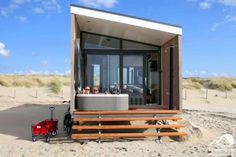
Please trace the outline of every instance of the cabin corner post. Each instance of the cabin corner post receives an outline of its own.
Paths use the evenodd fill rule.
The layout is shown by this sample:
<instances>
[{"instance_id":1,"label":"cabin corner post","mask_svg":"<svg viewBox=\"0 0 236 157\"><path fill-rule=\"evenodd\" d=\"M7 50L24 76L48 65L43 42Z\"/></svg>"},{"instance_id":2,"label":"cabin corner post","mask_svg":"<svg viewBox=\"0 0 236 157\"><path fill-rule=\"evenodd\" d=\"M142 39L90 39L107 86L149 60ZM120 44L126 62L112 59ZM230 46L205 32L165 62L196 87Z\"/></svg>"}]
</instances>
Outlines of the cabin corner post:
<instances>
[{"instance_id":1,"label":"cabin corner post","mask_svg":"<svg viewBox=\"0 0 236 157\"><path fill-rule=\"evenodd\" d=\"M76 55L76 39L79 39L80 37L80 30L79 25L77 21L76 15L75 14L71 14L71 87L70 104L70 112L72 113L75 109L75 104L76 86L75 84L77 80L76 81L77 75L75 78L75 71L78 71L78 65L74 65L77 64L76 59L78 60L77 56Z\"/></svg>"},{"instance_id":2,"label":"cabin corner post","mask_svg":"<svg viewBox=\"0 0 236 157\"><path fill-rule=\"evenodd\" d=\"M161 104L164 108L181 110L182 104L181 98L182 94L181 95L182 90L181 83L182 76L181 67L181 36L177 35L161 46L161 62L162 63L161 84L162 101Z\"/></svg>"},{"instance_id":3,"label":"cabin corner post","mask_svg":"<svg viewBox=\"0 0 236 157\"><path fill-rule=\"evenodd\" d=\"M178 57L179 63L179 108L178 108L181 112L182 110L182 36L180 35L178 35L178 53L179 59Z\"/></svg>"},{"instance_id":4,"label":"cabin corner post","mask_svg":"<svg viewBox=\"0 0 236 157\"><path fill-rule=\"evenodd\" d=\"M70 111L71 113L74 111L75 99L74 100L75 96L74 82L75 84L74 75L74 59L75 43L75 15L73 14L71 14L71 68L70 66L71 70L70 73L71 83L70 102Z\"/></svg>"},{"instance_id":5,"label":"cabin corner post","mask_svg":"<svg viewBox=\"0 0 236 157\"><path fill-rule=\"evenodd\" d=\"M167 73L169 70L169 59L168 61L169 56L167 48L166 44L165 46L164 44L161 48L161 105L164 107L168 107L169 101L168 96L169 98L169 74Z\"/></svg>"},{"instance_id":6,"label":"cabin corner post","mask_svg":"<svg viewBox=\"0 0 236 157\"><path fill-rule=\"evenodd\" d=\"M70 112L72 113L74 111L75 107L75 80L76 82L75 77L75 72L77 65L75 65L75 60L76 58L75 57L76 45L76 39L79 38L80 38L80 31L76 18L75 14L71 14L71 68L70 66L71 70L70 74L71 80L71 85L70 89L71 87L70 104Z\"/></svg>"}]
</instances>

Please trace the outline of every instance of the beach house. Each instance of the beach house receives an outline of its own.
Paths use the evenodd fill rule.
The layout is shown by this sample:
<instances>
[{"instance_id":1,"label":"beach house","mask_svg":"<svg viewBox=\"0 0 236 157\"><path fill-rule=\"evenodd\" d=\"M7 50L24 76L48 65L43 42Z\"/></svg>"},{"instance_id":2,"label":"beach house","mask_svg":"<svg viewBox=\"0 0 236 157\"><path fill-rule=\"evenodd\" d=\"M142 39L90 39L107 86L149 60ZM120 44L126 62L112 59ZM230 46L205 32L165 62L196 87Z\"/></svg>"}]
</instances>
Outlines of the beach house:
<instances>
[{"instance_id":1,"label":"beach house","mask_svg":"<svg viewBox=\"0 0 236 157\"><path fill-rule=\"evenodd\" d=\"M71 102L71 113L74 115L98 115L97 119L78 119L74 118L74 121L98 121L96 122L106 121L102 115L147 114L153 116L148 119L141 119L146 117L137 117L132 120L178 120L178 117L171 117L170 114L178 114L181 108L181 44L182 28L179 26L116 13L74 5L71 5L70 9L71 13ZM95 86L98 88L100 94L96 95L92 94L88 95L81 94L83 89L87 86L91 88ZM86 127L78 126L73 129L86 129ZM111 94L115 88L119 94ZM126 137L137 137L132 134ZM117 121L114 116L111 121ZM162 117L156 117L159 113ZM163 119L164 114L168 117ZM129 128L135 126L125 126ZM99 129L105 129L100 126ZM110 135L104 135L105 138ZM101 137L99 133L97 136ZM127 116L132 119L133 117Z\"/></svg>"}]
</instances>

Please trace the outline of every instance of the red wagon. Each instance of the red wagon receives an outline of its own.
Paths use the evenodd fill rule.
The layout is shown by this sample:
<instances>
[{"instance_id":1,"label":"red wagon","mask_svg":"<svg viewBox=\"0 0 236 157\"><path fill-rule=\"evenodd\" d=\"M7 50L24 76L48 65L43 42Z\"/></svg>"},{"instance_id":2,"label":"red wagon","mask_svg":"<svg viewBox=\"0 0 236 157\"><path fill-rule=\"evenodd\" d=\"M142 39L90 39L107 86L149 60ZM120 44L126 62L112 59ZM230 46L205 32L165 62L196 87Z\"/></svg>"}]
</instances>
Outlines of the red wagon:
<instances>
[{"instance_id":1,"label":"red wagon","mask_svg":"<svg viewBox=\"0 0 236 157\"><path fill-rule=\"evenodd\" d=\"M47 119L36 124L32 124L31 128L32 130L32 141L35 142L38 138L40 136L44 136L46 140L46 142L49 142L51 136L56 136L57 134L58 125L58 121L57 119L53 119L53 112L55 108L56 107L49 107L49 109L51 112L51 119Z\"/></svg>"}]
</instances>

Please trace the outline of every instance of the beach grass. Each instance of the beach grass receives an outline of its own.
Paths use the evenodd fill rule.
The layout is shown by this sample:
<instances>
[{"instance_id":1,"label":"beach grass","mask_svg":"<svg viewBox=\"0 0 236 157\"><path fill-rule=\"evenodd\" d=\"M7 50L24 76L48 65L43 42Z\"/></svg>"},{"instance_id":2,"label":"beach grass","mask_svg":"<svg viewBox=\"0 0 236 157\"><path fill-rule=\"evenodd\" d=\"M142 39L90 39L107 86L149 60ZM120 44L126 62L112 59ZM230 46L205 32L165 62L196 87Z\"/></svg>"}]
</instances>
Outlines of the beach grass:
<instances>
[{"instance_id":1,"label":"beach grass","mask_svg":"<svg viewBox=\"0 0 236 157\"><path fill-rule=\"evenodd\" d=\"M236 89L236 78L217 77L211 78L203 78L194 77L190 78L184 78L183 81L183 87L189 89L199 89L204 88L217 90L222 91L232 91L235 87Z\"/></svg>"},{"instance_id":2,"label":"beach grass","mask_svg":"<svg viewBox=\"0 0 236 157\"><path fill-rule=\"evenodd\" d=\"M62 82L57 79L55 79L51 81L49 87L50 85L50 89L53 93L57 94L60 93L60 92L62 88L62 84L63 86Z\"/></svg>"},{"instance_id":3,"label":"beach grass","mask_svg":"<svg viewBox=\"0 0 236 157\"><path fill-rule=\"evenodd\" d=\"M10 87L28 87L26 88L35 87L50 87L50 89L53 85L53 87L58 86L69 86L70 84L70 77L66 75L0 75L0 84L1 86Z\"/></svg>"},{"instance_id":4,"label":"beach grass","mask_svg":"<svg viewBox=\"0 0 236 157\"><path fill-rule=\"evenodd\" d=\"M70 76L68 75L11 75L1 74L0 77L0 86L11 87L28 87L26 88L35 87L48 87L54 92L58 92L59 88L61 88L61 86L70 86ZM222 91L231 91L236 88L236 78L220 77L204 78L196 77L192 77L190 78L183 78L183 88L199 90L203 88L212 89Z\"/></svg>"}]
</instances>

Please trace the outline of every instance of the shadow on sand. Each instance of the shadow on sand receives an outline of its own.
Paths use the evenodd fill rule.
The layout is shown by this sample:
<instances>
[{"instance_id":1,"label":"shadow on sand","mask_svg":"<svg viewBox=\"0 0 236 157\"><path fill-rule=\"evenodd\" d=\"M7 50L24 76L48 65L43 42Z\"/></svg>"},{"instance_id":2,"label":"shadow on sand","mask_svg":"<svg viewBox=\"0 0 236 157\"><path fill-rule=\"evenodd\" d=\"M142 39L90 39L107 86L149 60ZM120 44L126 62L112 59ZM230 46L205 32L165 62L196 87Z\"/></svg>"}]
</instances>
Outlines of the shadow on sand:
<instances>
[{"instance_id":1,"label":"shadow on sand","mask_svg":"<svg viewBox=\"0 0 236 157\"><path fill-rule=\"evenodd\" d=\"M16 137L17 140L21 139L30 141L32 140L31 125L34 124L38 123L43 120L46 119L50 118L50 112L49 107L53 106L55 107L54 114L54 119L58 119L58 135L55 137L51 138L50 142L51 144L58 143L70 143L75 141L71 139L67 136L67 135L63 130L63 120L65 111L67 111L69 105L67 104L54 105L52 104L23 104L25 105L15 107L5 110L0 111L0 134L8 135ZM104 132L109 133L110 131L120 133L134 132L134 130L131 130L127 129L125 130L106 130L102 132L106 133ZM147 129L136 129L135 131L136 133L149 132ZM167 131L172 132L176 132L176 130L172 129L162 129L161 132L165 132ZM128 122L116 122L116 123L120 123L124 125L124 123L126 123L125 125L130 125L130 123ZM92 131L91 132L87 130L86 132L93 133L97 132L97 130L95 131L96 132ZM114 121L110 124L104 124L107 125L114 125ZM137 140L136 138L132 139L132 138L127 141ZM178 141L178 139L172 138L170 139ZM85 125L95 125L92 123L88 124ZM81 133L85 133L83 130ZM117 138L116 141L120 141Z\"/></svg>"},{"instance_id":2,"label":"shadow on sand","mask_svg":"<svg viewBox=\"0 0 236 157\"><path fill-rule=\"evenodd\" d=\"M11 135L9 136L14 136L17 138L15 139L31 140L32 135L31 130L31 125L37 123L46 119L50 118L50 112L49 108L50 106L54 106L55 107L54 114L54 119L58 119L58 134L55 139L59 138L66 137L66 135L63 130L63 121L64 113L67 109L68 108L68 104L55 105L51 104L23 104L25 105L15 107L5 110L0 111L0 134Z\"/></svg>"}]
</instances>

